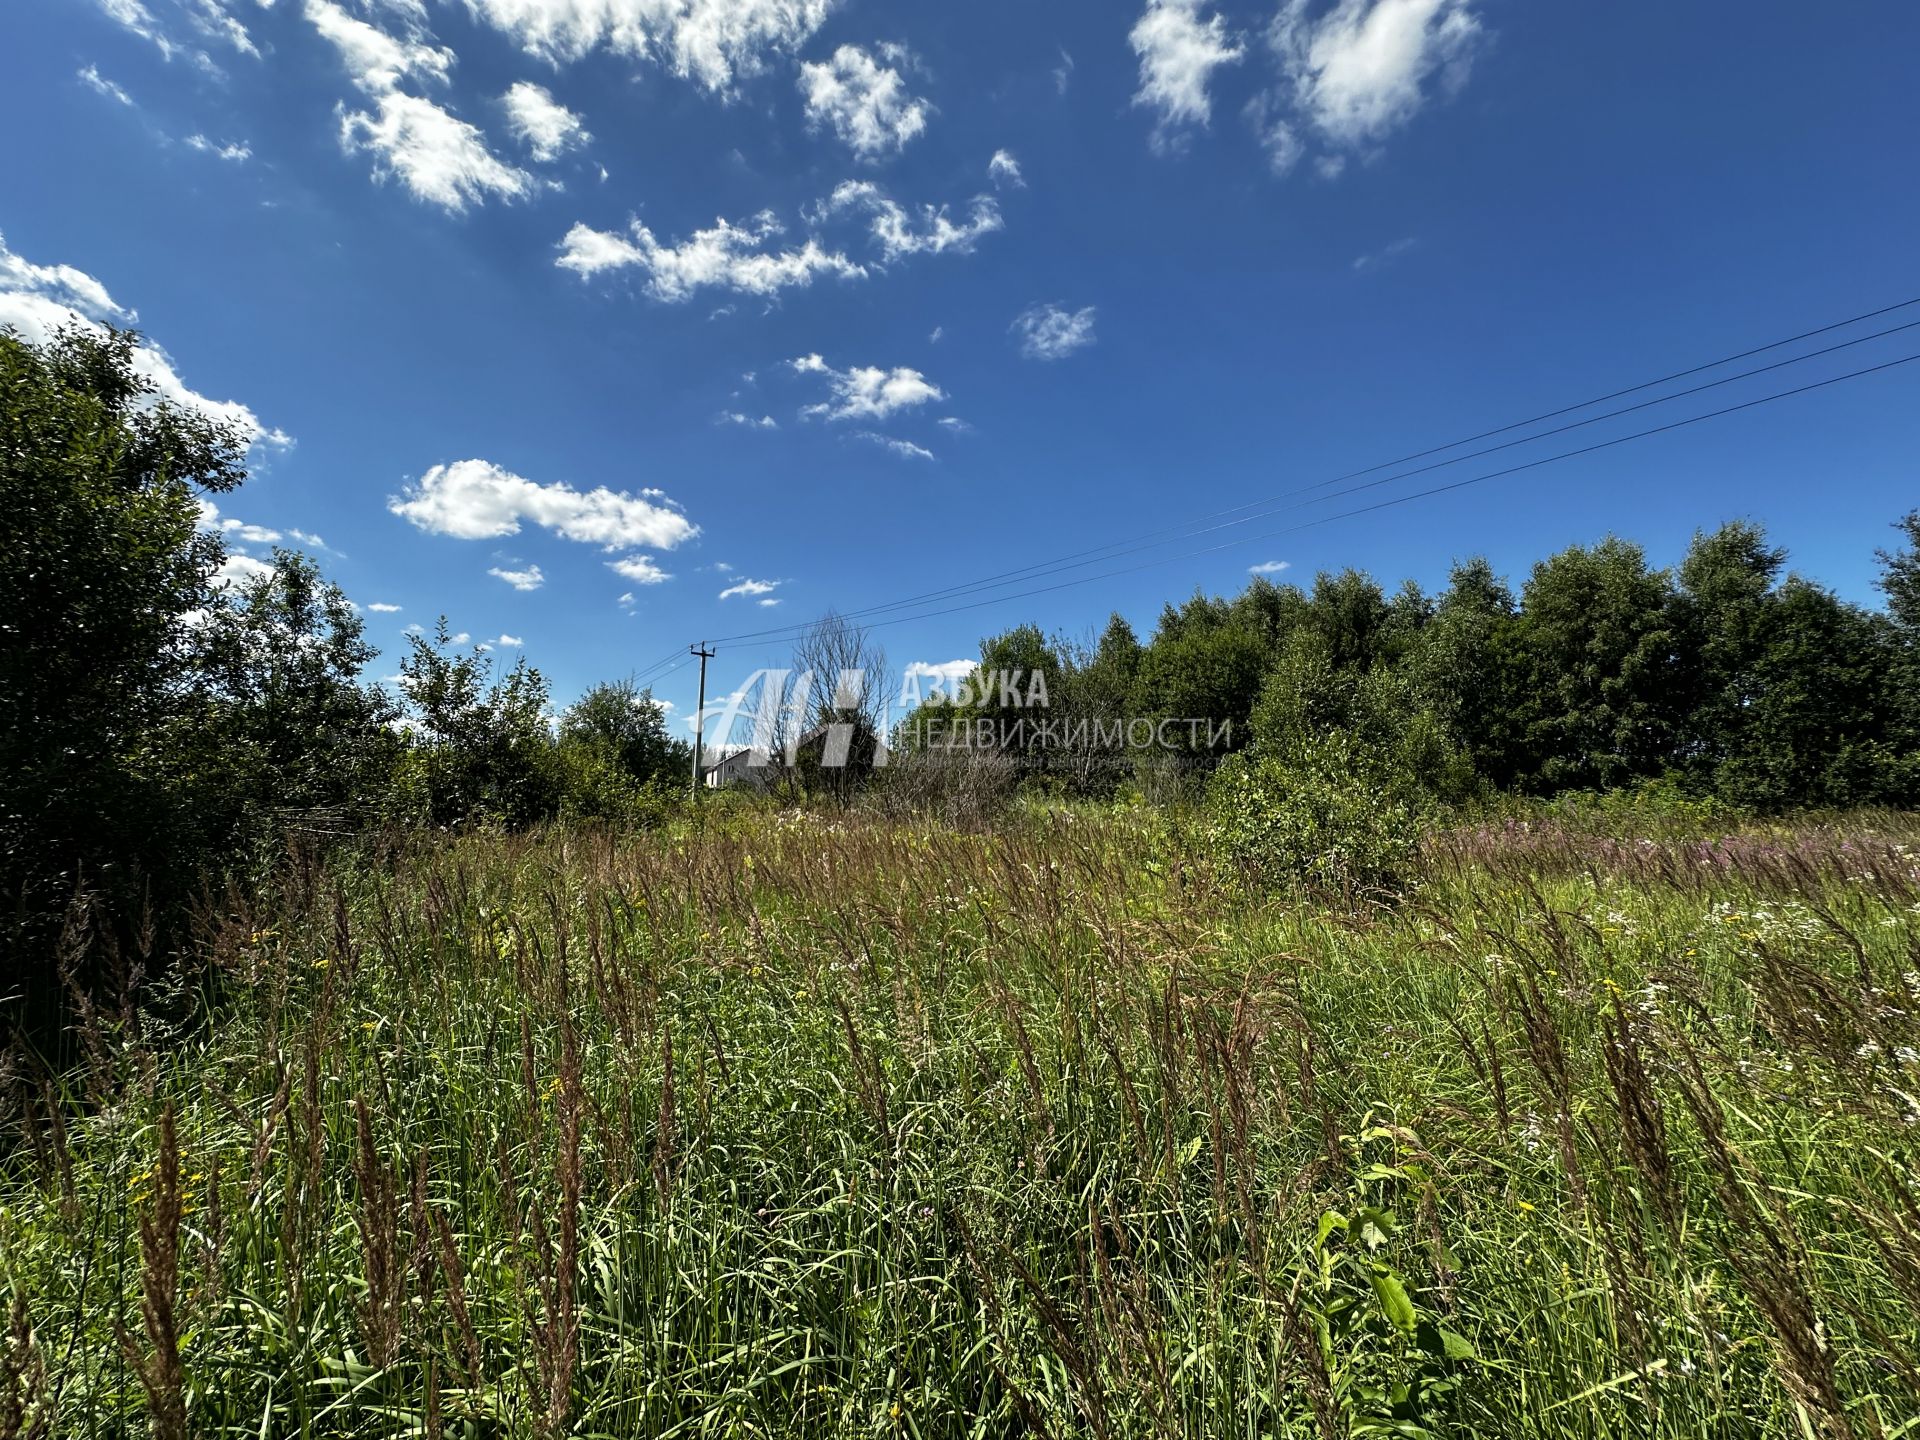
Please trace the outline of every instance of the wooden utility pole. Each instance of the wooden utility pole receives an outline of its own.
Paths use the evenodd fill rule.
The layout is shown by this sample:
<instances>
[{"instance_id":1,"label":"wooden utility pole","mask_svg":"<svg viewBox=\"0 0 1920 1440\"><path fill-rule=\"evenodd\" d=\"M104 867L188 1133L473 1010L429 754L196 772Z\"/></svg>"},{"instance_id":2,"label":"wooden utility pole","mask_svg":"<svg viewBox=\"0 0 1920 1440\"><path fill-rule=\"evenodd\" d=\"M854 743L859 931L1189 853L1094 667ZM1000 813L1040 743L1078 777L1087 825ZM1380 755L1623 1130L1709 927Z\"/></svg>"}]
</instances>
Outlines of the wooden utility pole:
<instances>
[{"instance_id":1,"label":"wooden utility pole","mask_svg":"<svg viewBox=\"0 0 1920 1440\"><path fill-rule=\"evenodd\" d=\"M699 645L690 647L691 653L700 659L700 667L697 704L695 720L695 742L691 777L692 797L697 802L702 781L702 762L705 682L707 661L715 655L715 650Z\"/></svg>"}]
</instances>

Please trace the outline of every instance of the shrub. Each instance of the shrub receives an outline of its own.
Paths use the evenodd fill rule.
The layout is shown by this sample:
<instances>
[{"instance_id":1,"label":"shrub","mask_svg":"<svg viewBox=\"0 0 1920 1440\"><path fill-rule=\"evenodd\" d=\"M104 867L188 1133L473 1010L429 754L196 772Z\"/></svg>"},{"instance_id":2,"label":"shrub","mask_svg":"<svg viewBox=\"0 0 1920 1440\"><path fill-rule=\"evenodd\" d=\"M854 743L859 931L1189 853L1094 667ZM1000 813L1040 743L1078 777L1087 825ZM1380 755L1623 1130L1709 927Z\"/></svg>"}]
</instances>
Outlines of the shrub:
<instances>
[{"instance_id":1,"label":"shrub","mask_svg":"<svg viewBox=\"0 0 1920 1440\"><path fill-rule=\"evenodd\" d=\"M1435 806L1420 788L1396 783L1381 774L1375 757L1349 732L1327 732L1297 744L1286 758L1259 753L1231 758L1216 772L1208 792L1208 838L1214 850L1255 886L1297 883L1348 895L1399 885L1414 858L1421 828Z\"/></svg>"}]
</instances>

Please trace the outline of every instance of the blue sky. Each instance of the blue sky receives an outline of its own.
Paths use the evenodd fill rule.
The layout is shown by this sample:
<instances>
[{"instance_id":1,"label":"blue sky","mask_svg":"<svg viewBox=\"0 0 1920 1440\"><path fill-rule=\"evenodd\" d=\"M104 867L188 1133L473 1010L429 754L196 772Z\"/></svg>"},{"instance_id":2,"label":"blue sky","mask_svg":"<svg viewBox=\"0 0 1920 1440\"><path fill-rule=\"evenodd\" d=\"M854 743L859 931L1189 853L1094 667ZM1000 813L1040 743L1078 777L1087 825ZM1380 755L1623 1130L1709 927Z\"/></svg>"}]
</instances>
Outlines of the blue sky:
<instances>
[{"instance_id":1,"label":"blue sky","mask_svg":"<svg viewBox=\"0 0 1920 1440\"><path fill-rule=\"evenodd\" d=\"M13 0L0 14L0 315L30 331L70 308L98 320L138 318L162 389L223 405L259 430L254 478L209 520L256 561L271 531L322 538L325 569L362 607L391 674L410 623L521 641L562 699L684 646L959 584L1239 505L1917 295L1920 8L1905 3L1546 6L1487 0L896 4L800 0ZM1467 473L1469 466L1032 583L1047 585L1208 545L1237 544L1072 587L878 630L896 666L972 655L980 634L1023 620L1085 636L1117 609L1146 632L1166 599L1241 588L1252 566L1287 563L1289 579L1350 565L1436 587L1454 559L1481 552L1517 581L1546 552L1617 531L1670 563L1694 529L1741 515L1764 522L1802 570L1865 602L1888 522L1919 501L1920 365L1524 474L1263 540L1261 533ZM1511 462L1920 350L1919 329L1482 463ZM789 651L779 637L722 644L715 690ZM683 715L693 704L690 666L660 683Z\"/></svg>"}]
</instances>

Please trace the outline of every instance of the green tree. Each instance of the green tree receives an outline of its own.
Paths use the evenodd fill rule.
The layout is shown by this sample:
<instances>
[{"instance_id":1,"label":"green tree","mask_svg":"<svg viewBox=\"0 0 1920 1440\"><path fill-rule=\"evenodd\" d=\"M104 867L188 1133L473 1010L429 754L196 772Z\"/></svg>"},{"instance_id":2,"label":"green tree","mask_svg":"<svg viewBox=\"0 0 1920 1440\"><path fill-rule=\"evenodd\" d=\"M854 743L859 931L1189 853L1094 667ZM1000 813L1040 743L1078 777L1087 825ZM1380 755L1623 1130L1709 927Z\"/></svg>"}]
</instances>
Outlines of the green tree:
<instances>
[{"instance_id":1,"label":"green tree","mask_svg":"<svg viewBox=\"0 0 1920 1440\"><path fill-rule=\"evenodd\" d=\"M363 622L344 592L323 578L309 556L276 549L272 569L220 594L209 604L189 637L198 702L184 714L173 741L178 754L193 757L198 798L193 811L212 833L259 845L289 821L327 832L355 828L381 817L401 742L393 727L399 708L379 686L361 682L361 672L379 652L365 640Z\"/></svg>"},{"instance_id":2,"label":"green tree","mask_svg":"<svg viewBox=\"0 0 1920 1440\"><path fill-rule=\"evenodd\" d=\"M1640 547L1611 536L1592 548L1574 546L1536 565L1522 594L1522 636L1530 674L1522 705L1528 766L1521 783L1536 790L1603 789L1662 774L1673 762L1693 678L1685 672L1673 583L1666 572L1651 570Z\"/></svg>"},{"instance_id":3,"label":"green tree","mask_svg":"<svg viewBox=\"0 0 1920 1440\"><path fill-rule=\"evenodd\" d=\"M0 967L31 982L51 931L78 886L115 901L129 918L135 905L165 904L210 857L184 849L181 804L165 742L191 691L192 619L210 603L212 576L224 557L218 540L197 530L198 495L230 491L243 480L247 436L237 427L161 401L135 366L136 336L74 327L37 346L0 329L0 509L10 518L10 541L0 549L0 915L0 942L18 962Z\"/></svg>"},{"instance_id":4,"label":"green tree","mask_svg":"<svg viewBox=\"0 0 1920 1440\"><path fill-rule=\"evenodd\" d=\"M562 744L590 748L604 755L637 783L659 778L678 780L690 773L691 745L670 735L665 712L650 690L640 688L629 678L595 684L561 715L559 733Z\"/></svg>"},{"instance_id":5,"label":"green tree","mask_svg":"<svg viewBox=\"0 0 1920 1440\"><path fill-rule=\"evenodd\" d=\"M517 827L554 817L560 805L563 784L548 720L548 688L540 672L521 656L505 676L496 678L492 658L481 650L456 652L443 616L431 637L413 634L410 654L401 661L402 682L417 729L418 762L422 766L427 815L436 825L488 820Z\"/></svg>"}]
</instances>

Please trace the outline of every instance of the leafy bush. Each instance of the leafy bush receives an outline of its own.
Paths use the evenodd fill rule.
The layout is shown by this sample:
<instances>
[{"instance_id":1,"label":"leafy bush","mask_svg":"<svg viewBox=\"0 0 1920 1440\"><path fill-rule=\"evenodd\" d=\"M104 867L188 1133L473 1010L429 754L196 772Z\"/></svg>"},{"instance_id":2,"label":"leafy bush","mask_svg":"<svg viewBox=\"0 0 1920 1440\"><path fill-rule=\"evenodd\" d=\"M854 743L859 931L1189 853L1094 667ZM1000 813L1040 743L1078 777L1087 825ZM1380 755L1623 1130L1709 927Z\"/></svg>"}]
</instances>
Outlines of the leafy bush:
<instances>
[{"instance_id":1,"label":"leafy bush","mask_svg":"<svg viewBox=\"0 0 1920 1440\"><path fill-rule=\"evenodd\" d=\"M1258 753L1231 758L1216 772L1208 791L1208 836L1213 849L1256 885L1271 886L1294 882L1344 894L1397 885L1414 857L1421 827L1433 807L1414 787L1383 783L1375 759L1351 733L1327 732L1299 744L1287 758Z\"/></svg>"}]
</instances>

